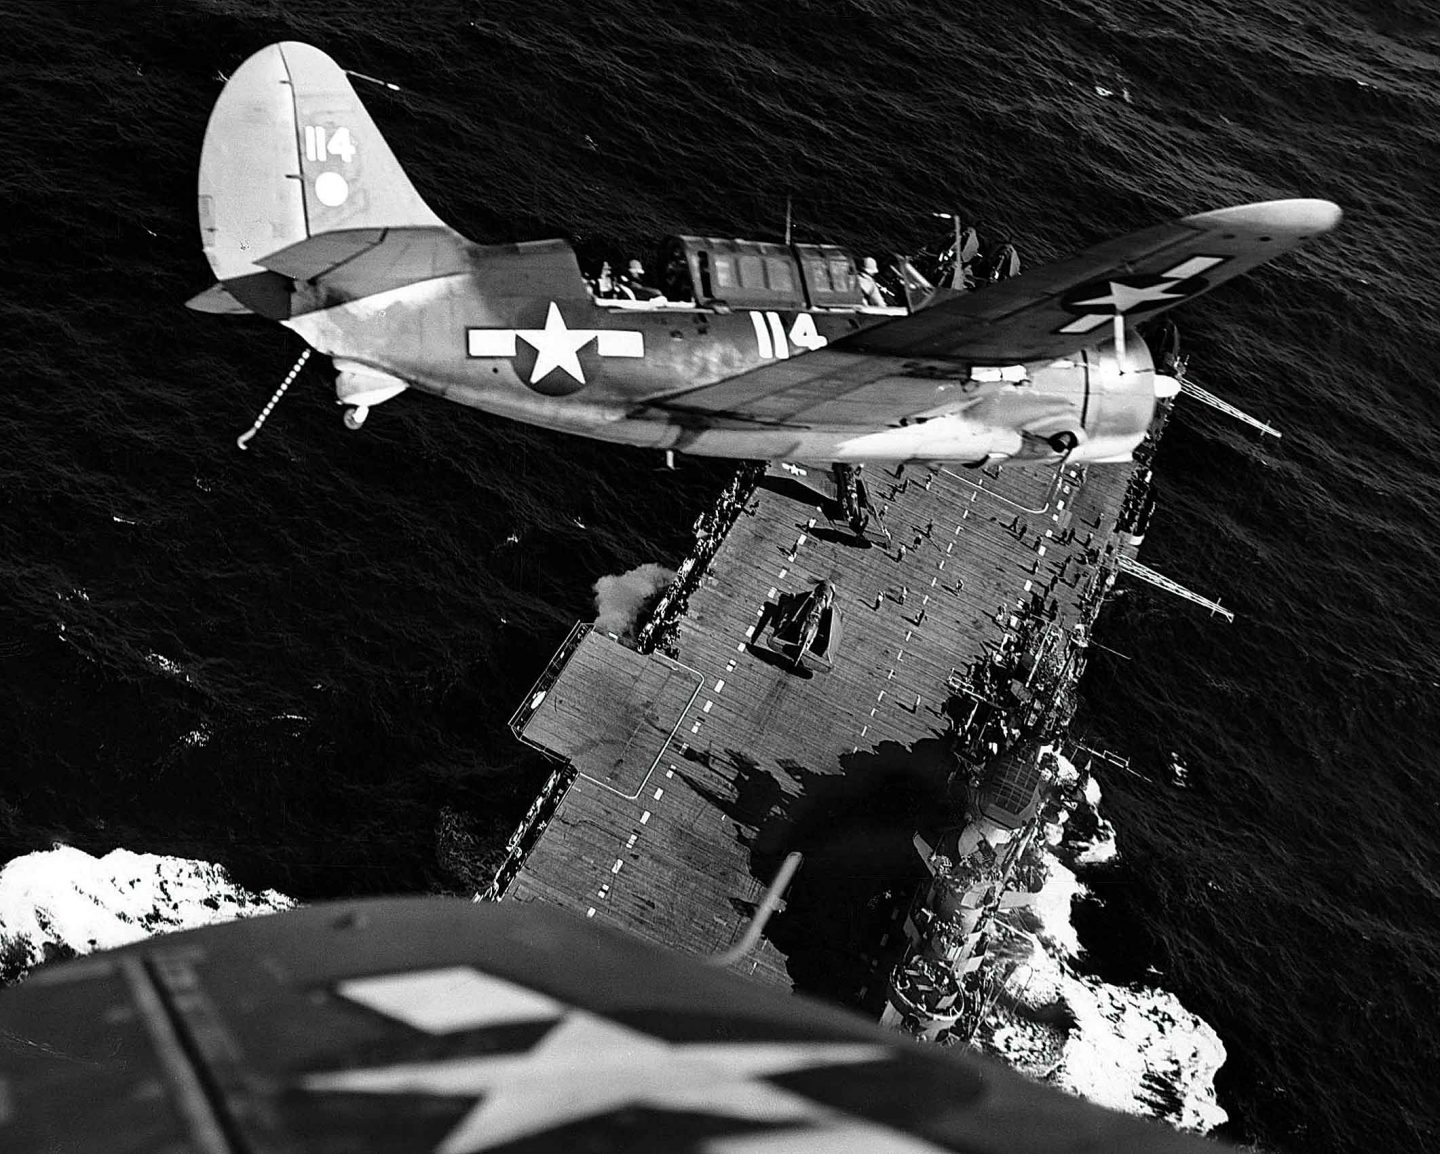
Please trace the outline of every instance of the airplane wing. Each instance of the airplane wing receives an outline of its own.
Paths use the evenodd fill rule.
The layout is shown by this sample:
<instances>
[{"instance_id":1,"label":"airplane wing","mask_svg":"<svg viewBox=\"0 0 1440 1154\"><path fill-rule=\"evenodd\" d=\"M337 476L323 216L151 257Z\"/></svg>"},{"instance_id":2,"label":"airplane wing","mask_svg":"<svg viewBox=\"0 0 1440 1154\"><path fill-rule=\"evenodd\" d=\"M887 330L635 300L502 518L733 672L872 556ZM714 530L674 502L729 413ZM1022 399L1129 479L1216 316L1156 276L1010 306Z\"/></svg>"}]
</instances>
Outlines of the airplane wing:
<instances>
[{"instance_id":1,"label":"airplane wing","mask_svg":"<svg viewBox=\"0 0 1440 1154\"><path fill-rule=\"evenodd\" d=\"M1008 365L1073 355L1083 347L1108 339L1117 313L1131 323L1147 320L1338 225L1340 208L1323 200L1292 198L1200 213L1099 244L1073 257L969 293L946 291L921 311L867 328L812 352L785 358L724 381L650 400L649 404L674 414L749 424L884 425L928 411L942 399L946 362L954 365L948 381L964 380L970 365Z\"/></svg>"},{"instance_id":2,"label":"airplane wing","mask_svg":"<svg viewBox=\"0 0 1440 1154\"><path fill-rule=\"evenodd\" d=\"M838 343L847 349L875 354L961 358L978 364L1010 364L1071 354L1083 345L1105 337L1117 313L1129 322L1146 320L1286 252L1316 234L1328 231L1340 223L1340 208L1325 200L1295 199L1253 204L1198 214L1099 244L1069 259L1027 272L978 292L953 295L917 313L858 333Z\"/></svg>"},{"instance_id":3,"label":"airplane wing","mask_svg":"<svg viewBox=\"0 0 1440 1154\"><path fill-rule=\"evenodd\" d=\"M330 904L172 935L34 971L17 987L0 993L0 1146L9 1154L64 1150L72 1154L429 1151L451 1154L561 1150L604 1152L969 1152L1204 1154L1216 1145L1037 1085L994 1063L914 1044L842 1011L768 989L544 906L437 899L388 899Z\"/></svg>"}]
</instances>

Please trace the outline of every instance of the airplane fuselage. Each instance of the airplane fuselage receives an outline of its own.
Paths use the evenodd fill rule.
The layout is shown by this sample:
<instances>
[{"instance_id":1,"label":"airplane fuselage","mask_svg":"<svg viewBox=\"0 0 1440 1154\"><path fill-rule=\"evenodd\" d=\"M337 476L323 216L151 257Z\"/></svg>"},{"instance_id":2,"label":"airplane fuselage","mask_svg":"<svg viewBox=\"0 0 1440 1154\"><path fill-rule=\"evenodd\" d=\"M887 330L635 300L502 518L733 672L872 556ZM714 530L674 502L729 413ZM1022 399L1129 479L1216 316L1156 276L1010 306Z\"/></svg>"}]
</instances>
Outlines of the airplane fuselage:
<instances>
[{"instance_id":1,"label":"airplane fuselage","mask_svg":"<svg viewBox=\"0 0 1440 1154\"><path fill-rule=\"evenodd\" d=\"M875 262L832 244L686 235L664 237L652 268L670 303L609 300L617 290L645 297L645 287L599 273L588 283L573 248L563 240L477 245L437 217L411 182L337 63L311 45L286 42L263 47L234 71L212 110L201 155L197 203L202 245L217 283L189 303L201 311L254 314L285 323L335 363L337 394L354 429L373 405L413 388L519 421L612 442L714 456L821 463L1049 461L1098 462L1127 460L1150 426L1158 394L1179 386L1155 375L1149 350L1133 327L1336 226L1341 211L1326 200L1292 199L1214 210L1149 227L972 292L930 285L901 258L907 308L878 309Z\"/></svg>"},{"instance_id":2,"label":"airplane fuselage","mask_svg":"<svg viewBox=\"0 0 1440 1154\"><path fill-rule=\"evenodd\" d=\"M1142 436L1153 411L1154 388L1148 348L1132 333L1123 369L1112 345L1093 345L1068 358L1011 366L975 366L949 359L858 356L829 347L904 310L715 309L687 303L629 307L593 300L582 282L542 295L519 297L484 291L486 277L461 272L292 316L286 323L337 363L340 399L347 402L346 373L355 373L358 393L383 378L508 418L630 445L725 457L851 461L1058 459L1070 448L1073 460L1123 459ZM703 387L786 362L795 383L779 396L757 396L753 406L706 407ZM900 399L916 417L879 428L861 415L878 404L894 409ZM852 424L835 416L851 400L858 417ZM1067 431L1076 437L1074 448L1053 437ZM810 419L823 406L824 420Z\"/></svg>"}]
</instances>

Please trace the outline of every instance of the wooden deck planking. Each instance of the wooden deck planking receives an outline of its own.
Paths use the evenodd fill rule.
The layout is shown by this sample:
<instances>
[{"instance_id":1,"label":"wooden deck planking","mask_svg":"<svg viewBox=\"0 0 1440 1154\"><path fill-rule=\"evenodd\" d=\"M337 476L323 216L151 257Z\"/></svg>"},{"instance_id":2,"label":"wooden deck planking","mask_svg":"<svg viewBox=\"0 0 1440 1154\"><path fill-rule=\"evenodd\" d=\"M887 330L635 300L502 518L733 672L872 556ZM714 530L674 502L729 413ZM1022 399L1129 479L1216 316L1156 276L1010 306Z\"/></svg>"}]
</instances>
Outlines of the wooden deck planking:
<instances>
[{"instance_id":1,"label":"wooden deck planking","mask_svg":"<svg viewBox=\"0 0 1440 1154\"><path fill-rule=\"evenodd\" d=\"M738 940L772 870L783 856L794 813L817 778L842 773L842 757L893 742L905 747L945 731L946 679L1001 643L1010 623L1037 594L1053 600L1061 629L1083 619L1082 598L1111 538L1107 533L1133 467L1124 464L1071 472L1051 491L1054 473L1014 467L992 474L940 471L925 486L926 470L866 477L892 538L867 549L854 547L848 529L824 518L825 500L786 475L771 476L715 555L679 628L679 655L687 693L699 686L685 709L675 698L681 674L660 656L643 657L604 637L587 637L553 686L558 708L526 723L525 737L571 759L580 773L504 897L554 902L690 954L718 954ZM807 590L823 577L834 583L846 630L834 669L804 679L767 649L754 628L779 594ZM764 981L789 985L784 958L769 942L736 968ZM655 769L633 800L604 784L639 782L658 753ZM645 700L655 686L670 687L663 702ZM1094 560L1083 560L1090 534Z\"/></svg>"}]
</instances>

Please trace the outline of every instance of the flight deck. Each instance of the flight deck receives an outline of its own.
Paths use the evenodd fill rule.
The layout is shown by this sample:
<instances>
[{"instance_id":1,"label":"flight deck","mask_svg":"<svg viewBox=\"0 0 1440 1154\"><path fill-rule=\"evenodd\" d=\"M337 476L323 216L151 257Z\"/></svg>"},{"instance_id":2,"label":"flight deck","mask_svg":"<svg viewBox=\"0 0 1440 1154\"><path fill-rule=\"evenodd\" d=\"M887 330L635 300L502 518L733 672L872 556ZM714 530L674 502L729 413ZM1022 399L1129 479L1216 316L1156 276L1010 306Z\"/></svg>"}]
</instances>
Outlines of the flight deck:
<instances>
[{"instance_id":1,"label":"flight deck","mask_svg":"<svg viewBox=\"0 0 1440 1154\"><path fill-rule=\"evenodd\" d=\"M510 841L510 853L487 897L551 903L691 955L719 955L738 943L786 853L799 848L806 860L758 948L731 967L756 979L854 1002L874 1001L905 945L899 910L926 873L912 840L916 827L944 809L966 726L988 711L985 669L995 666L1023 701L1026 688L1010 673L1038 637L1061 653L1072 688L1099 603L1134 544L1123 523L1144 470L1130 463L1081 467L871 468L863 473L876 513L862 538L847 524L827 472L743 469L712 512L697 523L696 549L640 634L642 651L578 625L511 721L517 735L562 763ZM831 669L800 669L763 643L781 598L808 592L830 581L845 628Z\"/></svg>"}]
</instances>

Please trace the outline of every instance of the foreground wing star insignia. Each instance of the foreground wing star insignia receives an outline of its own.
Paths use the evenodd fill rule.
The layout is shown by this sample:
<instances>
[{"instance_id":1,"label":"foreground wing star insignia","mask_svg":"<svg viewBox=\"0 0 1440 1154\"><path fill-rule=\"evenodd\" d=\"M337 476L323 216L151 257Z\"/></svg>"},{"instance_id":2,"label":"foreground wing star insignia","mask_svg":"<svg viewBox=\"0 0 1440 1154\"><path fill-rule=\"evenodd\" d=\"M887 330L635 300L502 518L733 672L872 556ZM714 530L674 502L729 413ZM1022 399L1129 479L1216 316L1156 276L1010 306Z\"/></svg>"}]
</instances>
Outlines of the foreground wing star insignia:
<instances>
[{"instance_id":1,"label":"foreground wing star insignia","mask_svg":"<svg viewBox=\"0 0 1440 1154\"><path fill-rule=\"evenodd\" d=\"M436 1148L436 1154L482 1154L527 1137L622 1110L646 1108L733 1118L747 1128L725 1138L724 1149L737 1153L772 1149L780 1126L790 1149L918 1154L941 1149L918 1138L833 1109L765 1079L789 1072L886 1060L891 1054L884 1044L827 1041L777 1042L671 1042L537 994L528 1008L537 1024L554 1023L545 1035L526 1051L461 1056L307 1075L301 1083L308 1092L389 1095L414 1094L479 1099ZM514 1022L518 987L477 971L394 975L340 986L343 997L432 1034L487 1024L487 1006L495 1006L492 1025ZM440 982L455 996L442 1020L413 1012ZM493 982L497 1000L486 994Z\"/></svg>"}]
</instances>

